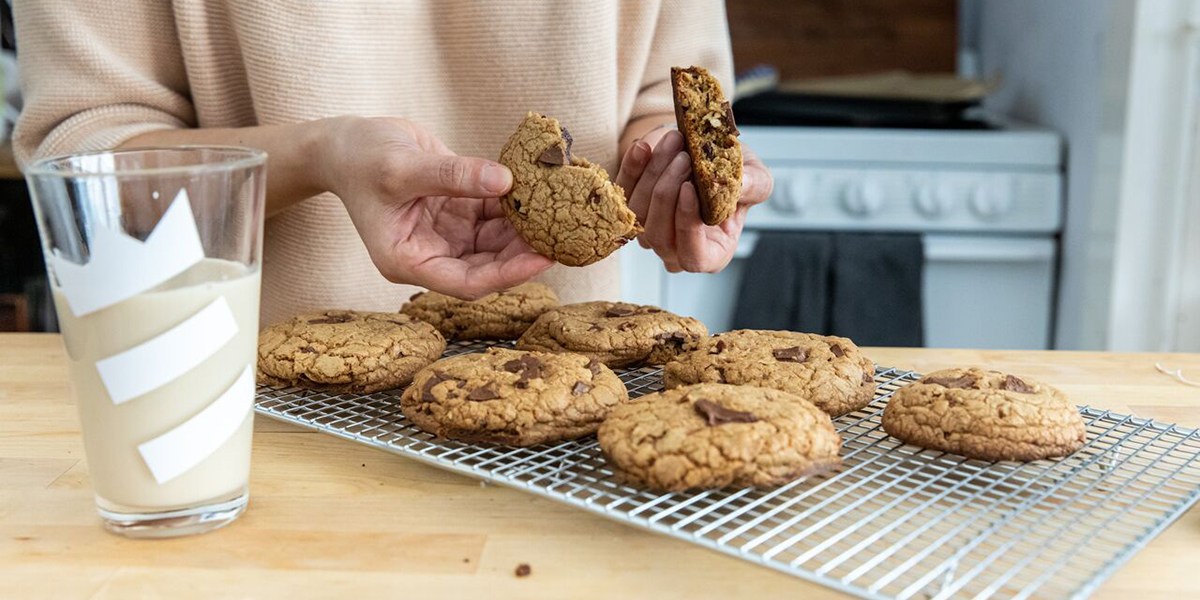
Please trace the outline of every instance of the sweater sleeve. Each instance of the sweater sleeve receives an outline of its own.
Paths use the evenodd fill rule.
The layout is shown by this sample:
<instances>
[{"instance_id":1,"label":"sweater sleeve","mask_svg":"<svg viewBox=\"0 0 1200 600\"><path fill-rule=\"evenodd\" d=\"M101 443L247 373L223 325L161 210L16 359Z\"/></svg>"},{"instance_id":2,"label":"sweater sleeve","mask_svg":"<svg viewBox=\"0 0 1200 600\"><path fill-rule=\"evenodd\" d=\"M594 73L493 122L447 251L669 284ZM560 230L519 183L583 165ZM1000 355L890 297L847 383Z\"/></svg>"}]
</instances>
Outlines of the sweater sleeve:
<instances>
[{"instance_id":1,"label":"sweater sleeve","mask_svg":"<svg viewBox=\"0 0 1200 600\"><path fill-rule=\"evenodd\" d=\"M700 66L709 70L720 82L727 97L732 99L734 82L733 61L724 2L720 0L663 0L656 24L639 91L633 105L631 120L654 114L674 115L669 69L674 66Z\"/></svg>"},{"instance_id":2,"label":"sweater sleeve","mask_svg":"<svg viewBox=\"0 0 1200 600\"><path fill-rule=\"evenodd\" d=\"M14 11L24 106L14 132L14 149L19 162L50 155L112 148L131 138L150 131L195 126L195 114L188 92L187 78L170 3L165 0L17 0Z\"/></svg>"}]
</instances>

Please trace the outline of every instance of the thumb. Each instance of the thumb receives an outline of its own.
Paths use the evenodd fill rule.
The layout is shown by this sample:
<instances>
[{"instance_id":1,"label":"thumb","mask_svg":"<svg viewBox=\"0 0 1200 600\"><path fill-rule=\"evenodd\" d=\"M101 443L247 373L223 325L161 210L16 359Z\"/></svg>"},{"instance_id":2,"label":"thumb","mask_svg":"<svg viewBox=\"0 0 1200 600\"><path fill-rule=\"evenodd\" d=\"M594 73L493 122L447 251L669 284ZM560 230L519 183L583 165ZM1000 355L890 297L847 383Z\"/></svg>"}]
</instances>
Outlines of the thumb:
<instances>
[{"instance_id":1,"label":"thumb","mask_svg":"<svg viewBox=\"0 0 1200 600\"><path fill-rule=\"evenodd\" d=\"M507 192L512 184L512 174L506 167L493 161L479 158L425 153L412 163L411 180L414 185L413 190L422 195L439 195L478 198L497 197Z\"/></svg>"}]
</instances>

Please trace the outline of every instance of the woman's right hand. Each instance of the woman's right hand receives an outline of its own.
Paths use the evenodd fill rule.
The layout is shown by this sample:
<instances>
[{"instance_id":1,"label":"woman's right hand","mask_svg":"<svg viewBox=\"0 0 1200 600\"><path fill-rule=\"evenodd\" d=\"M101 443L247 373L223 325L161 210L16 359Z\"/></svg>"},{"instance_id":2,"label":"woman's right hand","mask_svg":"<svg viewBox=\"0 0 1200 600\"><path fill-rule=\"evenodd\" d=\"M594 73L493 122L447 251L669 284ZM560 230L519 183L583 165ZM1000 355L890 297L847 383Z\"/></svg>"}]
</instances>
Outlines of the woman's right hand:
<instances>
[{"instance_id":1,"label":"woman's right hand","mask_svg":"<svg viewBox=\"0 0 1200 600\"><path fill-rule=\"evenodd\" d=\"M416 284L457 297L473 299L526 281L553 265L553 261L536 253L521 239L503 214L498 198L512 186L512 176L507 167L486 159L458 156L427 131L406 119L388 118L337 117L318 121L325 130L315 165L321 186L341 198L378 271L391 282Z\"/></svg>"}]
</instances>

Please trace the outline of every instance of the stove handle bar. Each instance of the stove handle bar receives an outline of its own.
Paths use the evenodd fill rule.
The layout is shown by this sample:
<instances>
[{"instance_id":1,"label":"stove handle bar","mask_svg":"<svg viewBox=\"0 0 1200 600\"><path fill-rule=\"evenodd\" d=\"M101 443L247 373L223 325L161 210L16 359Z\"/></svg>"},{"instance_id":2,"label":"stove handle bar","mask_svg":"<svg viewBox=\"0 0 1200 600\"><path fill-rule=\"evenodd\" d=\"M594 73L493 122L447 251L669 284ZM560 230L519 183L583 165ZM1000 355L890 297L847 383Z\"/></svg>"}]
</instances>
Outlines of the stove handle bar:
<instances>
[{"instance_id":1,"label":"stove handle bar","mask_svg":"<svg viewBox=\"0 0 1200 600\"><path fill-rule=\"evenodd\" d=\"M1022 263L1054 261L1057 249L1054 239L1046 236L1028 237L976 236L935 234L924 234L922 238L926 261L967 263L972 262L1007 263ZM734 255L734 259L746 259L751 255L760 236L760 231L748 230L743 232Z\"/></svg>"}]
</instances>

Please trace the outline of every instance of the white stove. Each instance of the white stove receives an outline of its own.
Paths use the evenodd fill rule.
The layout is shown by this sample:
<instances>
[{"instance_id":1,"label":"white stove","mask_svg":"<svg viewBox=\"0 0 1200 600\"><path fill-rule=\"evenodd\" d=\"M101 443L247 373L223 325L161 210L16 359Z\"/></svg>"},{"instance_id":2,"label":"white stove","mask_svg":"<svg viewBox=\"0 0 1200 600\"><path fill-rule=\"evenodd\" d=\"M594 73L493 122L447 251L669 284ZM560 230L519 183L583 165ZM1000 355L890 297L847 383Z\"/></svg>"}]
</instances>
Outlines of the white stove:
<instances>
[{"instance_id":1,"label":"white stove","mask_svg":"<svg viewBox=\"0 0 1200 600\"><path fill-rule=\"evenodd\" d=\"M652 253L630 244L623 252L623 294L628 300L659 305L674 311L699 317L714 331L728 330L740 279L761 230L910 232L921 233L925 254L923 282L925 337L927 347L1050 348L1057 259L1057 235L1061 227L1063 190L1061 141L1057 133L1025 125L1006 124L997 129L934 130L743 126L741 139L761 156L775 177L775 189L769 201L751 211L734 262L720 274L668 274Z\"/></svg>"}]
</instances>

